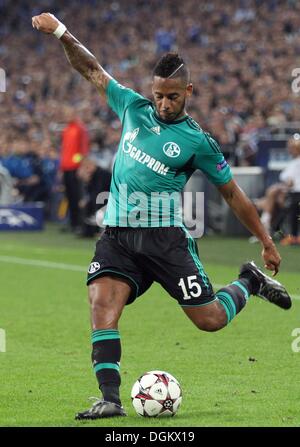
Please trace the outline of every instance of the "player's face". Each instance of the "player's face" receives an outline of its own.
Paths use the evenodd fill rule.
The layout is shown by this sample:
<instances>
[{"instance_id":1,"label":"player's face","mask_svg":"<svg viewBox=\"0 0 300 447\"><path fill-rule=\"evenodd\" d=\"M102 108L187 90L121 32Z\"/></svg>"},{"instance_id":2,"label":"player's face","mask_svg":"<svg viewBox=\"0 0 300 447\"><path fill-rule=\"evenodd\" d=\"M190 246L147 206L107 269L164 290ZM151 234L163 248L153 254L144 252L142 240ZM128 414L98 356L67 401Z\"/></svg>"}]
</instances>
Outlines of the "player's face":
<instances>
[{"instance_id":1,"label":"player's face","mask_svg":"<svg viewBox=\"0 0 300 447\"><path fill-rule=\"evenodd\" d=\"M170 79L163 78L156 76L154 76L152 88L152 92L157 112L161 119L165 121L173 121L185 115L185 106L186 98L192 94L192 84L185 85L180 78Z\"/></svg>"}]
</instances>

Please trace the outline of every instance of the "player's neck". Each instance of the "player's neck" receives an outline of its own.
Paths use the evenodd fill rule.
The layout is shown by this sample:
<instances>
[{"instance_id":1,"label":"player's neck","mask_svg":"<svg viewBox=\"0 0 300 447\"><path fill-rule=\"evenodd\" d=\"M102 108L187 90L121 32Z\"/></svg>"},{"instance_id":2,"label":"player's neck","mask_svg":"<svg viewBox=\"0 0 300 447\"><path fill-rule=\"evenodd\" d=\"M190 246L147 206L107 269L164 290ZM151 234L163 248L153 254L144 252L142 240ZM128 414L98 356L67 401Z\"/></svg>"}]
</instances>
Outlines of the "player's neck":
<instances>
[{"instance_id":1,"label":"player's neck","mask_svg":"<svg viewBox=\"0 0 300 447\"><path fill-rule=\"evenodd\" d=\"M168 121L163 119L159 114L155 108L154 113L155 117L160 121L166 123L166 124L170 124L180 122L184 120L188 117L186 110L183 110L174 120Z\"/></svg>"},{"instance_id":2,"label":"player's neck","mask_svg":"<svg viewBox=\"0 0 300 447\"><path fill-rule=\"evenodd\" d=\"M173 121L176 121L182 119L184 117L188 116L188 115L185 109L176 117L177 118Z\"/></svg>"}]
</instances>

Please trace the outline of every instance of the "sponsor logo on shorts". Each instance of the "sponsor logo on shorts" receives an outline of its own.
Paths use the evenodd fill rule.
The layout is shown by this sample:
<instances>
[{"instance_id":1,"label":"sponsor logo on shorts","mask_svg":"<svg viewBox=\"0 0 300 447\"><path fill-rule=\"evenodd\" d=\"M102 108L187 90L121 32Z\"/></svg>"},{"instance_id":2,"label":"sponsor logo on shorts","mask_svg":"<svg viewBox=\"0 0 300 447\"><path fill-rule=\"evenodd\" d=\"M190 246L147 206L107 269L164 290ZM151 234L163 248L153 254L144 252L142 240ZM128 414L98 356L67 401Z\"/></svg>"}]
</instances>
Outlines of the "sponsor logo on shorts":
<instances>
[{"instance_id":1,"label":"sponsor logo on shorts","mask_svg":"<svg viewBox=\"0 0 300 447\"><path fill-rule=\"evenodd\" d=\"M98 262L94 262L90 264L89 268L88 273L92 274L99 270L100 268L100 263Z\"/></svg>"},{"instance_id":2,"label":"sponsor logo on shorts","mask_svg":"<svg viewBox=\"0 0 300 447\"><path fill-rule=\"evenodd\" d=\"M175 143L173 142L167 142L163 147L163 151L168 157L175 158L179 156L181 151L180 147Z\"/></svg>"}]
</instances>

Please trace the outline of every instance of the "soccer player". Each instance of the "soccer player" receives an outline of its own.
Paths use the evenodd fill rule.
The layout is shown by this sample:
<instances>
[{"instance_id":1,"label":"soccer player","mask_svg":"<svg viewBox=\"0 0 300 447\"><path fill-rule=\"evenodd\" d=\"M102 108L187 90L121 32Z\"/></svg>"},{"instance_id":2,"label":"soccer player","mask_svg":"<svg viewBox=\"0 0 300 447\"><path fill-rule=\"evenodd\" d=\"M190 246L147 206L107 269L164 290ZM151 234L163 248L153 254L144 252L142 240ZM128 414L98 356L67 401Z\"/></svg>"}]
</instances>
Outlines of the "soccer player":
<instances>
[{"instance_id":1,"label":"soccer player","mask_svg":"<svg viewBox=\"0 0 300 447\"><path fill-rule=\"evenodd\" d=\"M76 419L93 419L126 415L119 396L121 346L118 325L124 306L131 303L148 289L154 281L159 282L178 303L191 321L200 329L206 331L216 331L227 325L245 306L251 295L256 295L285 309L291 308L291 299L282 285L259 270L253 262L243 264L237 279L215 293L198 256L196 244L178 218L178 209L174 208L169 217L160 212L159 206L149 210L148 206L153 193L171 192L181 192L188 179L196 169L201 169L215 185L240 220L261 242L264 265L276 275L279 269L281 258L271 238L262 225L253 204L236 183L216 141L209 135L186 113L185 103L192 93L189 71L184 61L176 54L167 54L158 61L153 74L153 103L139 94L118 84L101 66L93 55L52 14L44 13L32 19L33 27L45 33L52 34L59 38L71 65L83 76L95 86L121 120L123 128L118 153L115 161L108 204L104 222L107 226L96 246L96 251L88 272L89 299L91 312L92 340L92 359L95 372L103 397L95 402L91 408L76 415ZM138 228L133 217L137 211L140 217ZM134 193L139 193L137 203L131 200Z\"/></svg>"}]
</instances>

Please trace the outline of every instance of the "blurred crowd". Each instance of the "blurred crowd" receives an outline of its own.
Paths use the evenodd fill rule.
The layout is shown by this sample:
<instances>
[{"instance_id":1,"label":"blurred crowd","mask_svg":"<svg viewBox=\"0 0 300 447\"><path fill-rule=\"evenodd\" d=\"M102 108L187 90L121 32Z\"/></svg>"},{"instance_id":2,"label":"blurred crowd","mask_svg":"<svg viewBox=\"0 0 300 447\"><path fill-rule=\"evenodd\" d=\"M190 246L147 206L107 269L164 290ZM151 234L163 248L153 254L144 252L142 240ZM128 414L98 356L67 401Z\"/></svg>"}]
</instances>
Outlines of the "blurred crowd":
<instances>
[{"instance_id":1,"label":"blurred crowd","mask_svg":"<svg viewBox=\"0 0 300 447\"><path fill-rule=\"evenodd\" d=\"M178 51L190 66L194 88L194 93L187 110L200 125L217 139L233 164L252 164L257 142L261 136L268 134L270 127L300 120L300 96L292 92L292 71L298 64L300 53L300 3L295 0L234 0L226 2L219 0L206 1L190 0L118 0L65 0L61 2L54 0L0 0L0 66L6 71L7 91L0 94L0 159L27 154L34 166L31 176L38 175L36 171L44 172L39 194L43 195L44 182L53 187L61 146L61 132L67 123L64 105L71 106L88 130L91 152L97 155L101 167L110 170L117 146L121 125L94 88L69 66L61 46L55 37L44 35L31 28L31 16L49 11L55 14L82 43L93 52L105 69L120 82L150 97L152 70L160 55L169 51Z\"/></svg>"}]
</instances>

